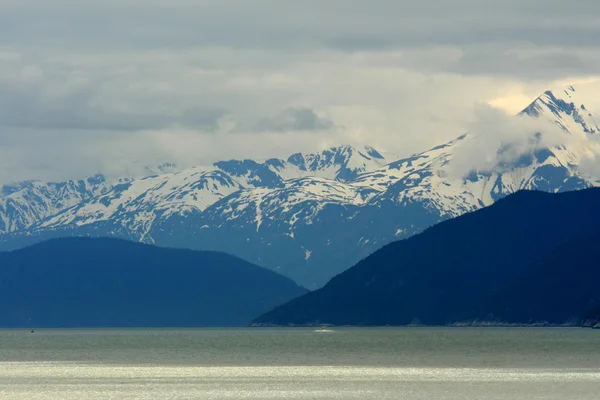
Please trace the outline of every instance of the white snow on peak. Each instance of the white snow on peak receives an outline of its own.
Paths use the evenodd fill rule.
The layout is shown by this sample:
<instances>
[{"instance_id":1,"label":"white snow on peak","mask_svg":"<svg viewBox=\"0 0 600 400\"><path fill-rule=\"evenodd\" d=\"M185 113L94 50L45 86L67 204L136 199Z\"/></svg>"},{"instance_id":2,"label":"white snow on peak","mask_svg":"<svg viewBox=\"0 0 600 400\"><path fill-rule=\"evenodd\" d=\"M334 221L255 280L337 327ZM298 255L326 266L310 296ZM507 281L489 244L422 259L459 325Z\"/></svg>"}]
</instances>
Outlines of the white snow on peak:
<instances>
[{"instance_id":1,"label":"white snow on peak","mask_svg":"<svg viewBox=\"0 0 600 400\"><path fill-rule=\"evenodd\" d=\"M331 147L318 153L310 153L306 154L298 153L294 154L289 157L279 165L271 168L284 180L309 176L318 177L343 181L347 181L362 173L366 172L385 165L388 161L375 149L367 146L363 150L347 145L336 147Z\"/></svg>"},{"instance_id":2,"label":"white snow on peak","mask_svg":"<svg viewBox=\"0 0 600 400\"><path fill-rule=\"evenodd\" d=\"M206 211L218 216L217 221L239 220L255 224L257 232L265 220L274 221L286 221L292 228L299 220L308 225L316 215L327 205L333 204L346 205L364 205L372 195L359 187L333 180L316 177L305 177L285 181L282 185L272 188L260 188L243 190L228 198Z\"/></svg>"},{"instance_id":3,"label":"white snow on peak","mask_svg":"<svg viewBox=\"0 0 600 400\"><path fill-rule=\"evenodd\" d=\"M207 171L202 168L192 168L176 173L165 174L141 179L114 188L109 192L90 201L64 211L43 222L39 227L44 228L54 227L74 224L80 226L100 221L126 219L132 228L141 227L149 227L158 215L165 218L174 214L184 215L193 212L200 212L218 200L243 188L227 175L219 171Z\"/></svg>"},{"instance_id":4,"label":"white snow on peak","mask_svg":"<svg viewBox=\"0 0 600 400\"><path fill-rule=\"evenodd\" d=\"M35 224L35 229L53 229L63 226L81 226L104 221L115 221L144 238L158 219L163 220L173 215L183 215L202 212L212 205L230 195L239 192L239 199L249 195L247 202L238 204L235 209L240 212L252 203L257 232L262 224L263 214L273 213L275 197L285 197L285 201L277 200L287 208L305 201L324 204L332 203L347 204L363 204L371 195L365 191L343 183L344 179L350 179L368 170L385 165L385 159L373 148L358 150L348 145L332 148L313 154L296 154L285 160L272 159L259 163L250 160L219 162L209 167L190 168L179 172L159 174L135 180L113 187L86 201L73 203L70 208L58 210L40 223Z\"/></svg>"},{"instance_id":5,"label":"white snow on peak","mask_svg":"<svg viewBox=\"0 0 600 400\"><path fill-rule=\"evenodd\" d=\"M26 229L39 222L56 214L65 209L90 200L109 191L114 185L130 181L132 178L125 177L110 179L102 175L97 175L81 180L72 180L61 182L26 181L0 187L0 233L9 233Z\"/></svg>"},{"instance_id":6,"label":"white snow on peak","mask_svg":"<svg viewBox=\"0 0 600 400\"><path fill-rule=\"evenodd\" d=\"M568 132L582 131L588 134L596 134L600 133L600 128L597 123L592 110L595 105L594 101L589 102L586 106L586 101L588 96L580 94L577 88L573 86L569 86L559 89L546 91L530 104L522 113L534 117L540 117L552 120L564 130Z\"/></svg>"}]
</instances>

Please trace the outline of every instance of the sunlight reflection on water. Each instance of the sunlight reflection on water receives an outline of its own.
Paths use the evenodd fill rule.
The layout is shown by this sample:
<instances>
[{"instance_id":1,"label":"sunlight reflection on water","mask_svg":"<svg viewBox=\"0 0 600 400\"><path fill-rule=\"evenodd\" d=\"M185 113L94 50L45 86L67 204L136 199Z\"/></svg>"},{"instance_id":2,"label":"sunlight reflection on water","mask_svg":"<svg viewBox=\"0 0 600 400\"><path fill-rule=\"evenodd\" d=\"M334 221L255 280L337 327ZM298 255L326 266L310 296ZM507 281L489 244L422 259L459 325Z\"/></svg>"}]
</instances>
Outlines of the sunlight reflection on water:
<instances>
[{"instance_id":1,"label":"sunlight reflection on water","mask_svg":"<svg viewBox=\"0 0 600 400\"><path fill-rule=\"evenodd\" d=\"M320 335L308 330L184 330L36 331L35 335L17 331L0 331L0 399L30 400L131 399L386 399L512 400L553 399L597 400L600 392L600 335L585 330L446 329L336 329L336 335Z\"/></svg>"}]
</instances>

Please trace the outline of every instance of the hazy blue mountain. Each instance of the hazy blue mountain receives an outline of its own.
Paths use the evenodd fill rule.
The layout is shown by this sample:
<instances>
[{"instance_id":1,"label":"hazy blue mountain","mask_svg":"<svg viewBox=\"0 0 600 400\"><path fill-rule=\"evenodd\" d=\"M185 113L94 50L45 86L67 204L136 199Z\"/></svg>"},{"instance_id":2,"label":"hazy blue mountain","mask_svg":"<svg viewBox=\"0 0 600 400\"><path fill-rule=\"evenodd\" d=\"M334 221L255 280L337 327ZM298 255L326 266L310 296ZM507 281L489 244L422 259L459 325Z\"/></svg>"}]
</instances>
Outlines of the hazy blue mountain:
<instances>
[{"instance_id":1,"label":"hazy blue mountain","mask_svg":"<svg viewBox=\"0 0 600 400\"><path fill-rule=\"evenodd\" d=\"M600 228L600 187L560 194L526 191L519 192L500 200L491 206L441 223L416 236L387 245L348 270L333 278L324 288L307 294L275 309L258 318L255 324L280 325L329 323L339 325L407 325L413 323L440 325L477 321L517 323L534 323L540 321L560 323L583 319L589 309L600 302L600 263L595 249Z\"/></svg>"},{"instance_id":2,"label":"hazy blue mountain","mask_svg":"<svg viewBox=\"0 0 600 400\"><path fill-rule=\"evenodd\" d=\"M164 327L197 326L243 326L260 313L307 292L292 281L271 271L248 263L235 257L220 253L173 249L168 249L116 239L71 238L52 240L12 252L0 253L0 327Z\"/></svg>"}]
</instances>

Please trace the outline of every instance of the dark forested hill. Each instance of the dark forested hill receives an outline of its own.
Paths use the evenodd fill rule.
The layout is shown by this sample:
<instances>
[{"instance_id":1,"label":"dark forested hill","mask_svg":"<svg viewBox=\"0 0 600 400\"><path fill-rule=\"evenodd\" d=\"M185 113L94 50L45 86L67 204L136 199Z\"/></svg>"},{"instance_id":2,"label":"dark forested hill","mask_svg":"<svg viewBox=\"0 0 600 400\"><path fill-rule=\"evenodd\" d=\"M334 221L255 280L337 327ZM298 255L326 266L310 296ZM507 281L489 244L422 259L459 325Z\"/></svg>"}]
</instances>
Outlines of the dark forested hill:
<instances>
[{"instance_id":1,"label":"dark forested hill","mask_svg":"<svg viewBox=\"0 0 600 400\"><path fill-rule=\"evenodd\" d=\"M579 320L600 300L600 257L597 252L597 242L600 231L600 188L557 194L523 191L501 200L489 207L439 224L414 237L388 245L331 280L323 289L307 294L269 312L255 320L255 324L278 325L328 323L340 325L404 325L414 323L440 325L479 320L514 323L531 323L542 321L557 323Z\"/></svg>"},{"instance_id":2,"label":"dark forested hill","mask_svg":"<svg viewBox=\"0 0 600 400\"><path fill-rule=\"evenodd\" d=\"M162 248L114 239L71 238L53 240L14 252L0 253L0 327L109 327L230 326L245 325L257 315L307 292L289 279L226 254Z\"/></svg>"},{"instance_id":3,"label":"dark forested hill","mask_svg":"<svg viewBox=\"0 0 600 400\"><path fill-rule=\"evenodd\" d=\"M584 320L584 326L589 327L595 328L596 329L600 329L600 304L599 304L588 311Z\"/></svg>"}]
</instances>

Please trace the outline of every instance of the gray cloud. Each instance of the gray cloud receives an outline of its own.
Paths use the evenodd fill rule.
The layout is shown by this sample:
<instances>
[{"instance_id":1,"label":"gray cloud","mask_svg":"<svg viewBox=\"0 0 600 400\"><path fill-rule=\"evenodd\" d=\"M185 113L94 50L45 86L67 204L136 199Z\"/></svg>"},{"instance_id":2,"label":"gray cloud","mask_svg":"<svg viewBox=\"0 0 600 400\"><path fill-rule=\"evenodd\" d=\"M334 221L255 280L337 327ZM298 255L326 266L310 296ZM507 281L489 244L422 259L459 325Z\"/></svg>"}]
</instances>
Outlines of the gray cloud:
<instances>
[{"instance_id":1,"label":"gray cloud","mask_svg":"<svg viewBox=\"0 0 600 400\"><path fill-rule=\"evenodd\" d=\"M575 75L596 74L600 69L600 56L597 51L570 49L561 49L557 48L541 50L533 48L513 49L502 46L495 47L489 46L485 48L479 47L465 50L455 63L448 65L448 71L468 75L502 75L549 81L557 77Z\"/></svg>"},{"instance_id":2,"label":"gray cloud","mask_svg":"<svg viewBox=\"0 0 600 400\"><path fill-rule=\"evenodd\" d=\"M212 132L218 129L220 120L229 113L226 109L212 106L208 107L194 106L179 113L175 112L134 110L111 108L109 104L97 104L95 97L94 88L88 85L82 86L58 93L53 93L40 82L19 82L15 80L0 80L0 126L12 128L33 128L44 129L132 131L169 128L177 125L196 130Z\"/></svg>"},{"instance_id":3,"label":"gray cloud","mask_svg":"<svg viewBox=\"0 0 600 400\"><path fill-rule=\"evenodd\" d=\"M600 72L600 2L593 0L502 0L429 0L416 2L407 0L309 0L298 2L271 0L106 0L98 3L69 0L3 0L0 4L0 144L0 182L49 174L58 177L74 172L85 174L99 169L128 167L132 159L141 164L168 161L183 165L208 162L219 158L284 156L288 153L342 143L367 144L402 155L420 151L463 134L475 114L474 105L516 93L520 108L556 81L587 78Z\"/></svg>"},{"instance_id":4,"label":"gray cloud","mask_svg":"<svg viewBox=\"0 0 600 400\"><path fill-rule=\"evenodd\" d=\"M19 5L6 0L0 8L1 37L16 39L21 43L51 43L56 40L83 41L95 45L106 44L149 48L213 46L278 49L326 47L349 51L375 50L434 45L467 45L480 43L509 42L529 43L538 46L598 46L600 5L593 0L576 0L568 2L557 0L499 1L487 0L433 0L416 2L407 0L346 1L342 0L286 2L276 0L240 1L124 1L110 0L95 4L58 0L49 3L43 0L22 0Z\"/></svg>"},{"instance_id":5,"label":"gray cloud","mask_svg":"<svg viewBox=\"0 0 600 400\"><path fill-rule=\"evenodd\" d=\"M220 129L222 120L230 115L230 111L224 108L216 107L197 107L185 110L180 116L177 116L174 120L175 124L179 123L183 126L194 130L198 130L206 132L214 132Z\"/></svg>"},{"instance_id":6,"label":"gray cloud","mask_svg":"<svg viewBox=\"0 0 600 400\"><path fill-rule=\"evenodd\" d=\"M468 145L460 146L455 152L449 173L456 178L463 178L473 171L485 173L492 172L505 172L504 165L511 165L521 157L538 149L568 144L573 139L567 135L556 125L544 119L536 119L520 116L509 116L502 112L485 105L481 105L476 109L475 118L467 126L470 137Z\"/></svg>"},{"instance_id":7,"label":"gray cloud","mask_svg":"<svg viewBox=\"0 0 600 400\"><path fill-rule=\"evenodd\" d=\"M287 108L273 117L260 119L254 127L254 131L265 132L288 132L323 131L332 129L335 125L331 119L319 116L311 108Z\"/></svg>"}]
</instances>

